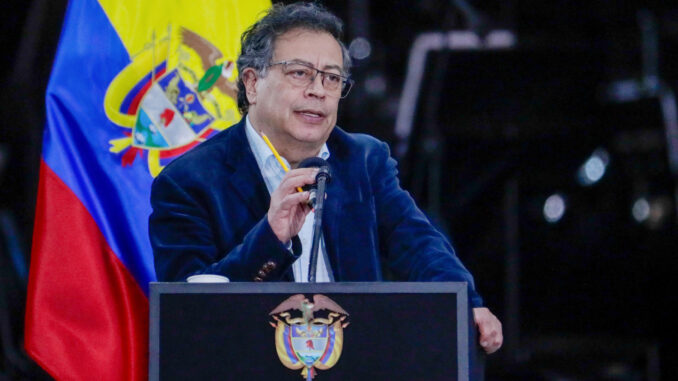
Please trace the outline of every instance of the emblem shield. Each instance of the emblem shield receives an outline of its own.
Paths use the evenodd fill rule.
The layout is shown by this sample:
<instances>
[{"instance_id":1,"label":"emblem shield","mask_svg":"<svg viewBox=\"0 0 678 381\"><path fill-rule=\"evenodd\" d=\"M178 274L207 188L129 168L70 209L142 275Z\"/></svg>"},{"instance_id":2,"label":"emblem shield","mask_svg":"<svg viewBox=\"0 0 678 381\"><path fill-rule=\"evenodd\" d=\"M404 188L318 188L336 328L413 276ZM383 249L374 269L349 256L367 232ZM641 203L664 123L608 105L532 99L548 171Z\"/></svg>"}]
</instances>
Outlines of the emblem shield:
<instances>
[{"instance_id":1,"label":"emblem shield","mask_svg":"<svg viewBox=\"0 0 678 381\"><path fill-rule=\"evenodd\" d=\"M325 352L328 343L327 326L325 325L319 325L311 324L305 327L296 325L292 328L291 341L291 345L297 357L308 367L313 366L321 357Z\"/></svg>"},{"instance_id":2,"label":"emblem shield","mask_svg":"<svg viewBox=\"0 0 678 381\"><path fill-rule=\"evenodd\" d=\"M334 366L339 359L343 346L343 331L349 324L347 320L348 313L332 300L323 295L314 295L312 304L303 294L297 294L287 299L270 313L274 321L269 323L276 329L275 337L276 347L278 356L283 365L291 369L302 369L301 375L308 381L312 380L317 374L316 369L326 370ZM314 312L318 314L324 316L315 316Z\"/></svg>"},{"instance_id":3,"label":"emblem shield","mask_svg":"<svg viewBox=\"0 0 678 381\"><path fill-rule=\"evenodd\" d=\"M205 109L193 89L186 85L178 71L175 69L164 75L156 82L152 84L145 94L138 110L136 122L133 128L133 143L135 147L147 149L154 148L177 148L191 143L215 120Z\"/></svg>"}]
</instances>

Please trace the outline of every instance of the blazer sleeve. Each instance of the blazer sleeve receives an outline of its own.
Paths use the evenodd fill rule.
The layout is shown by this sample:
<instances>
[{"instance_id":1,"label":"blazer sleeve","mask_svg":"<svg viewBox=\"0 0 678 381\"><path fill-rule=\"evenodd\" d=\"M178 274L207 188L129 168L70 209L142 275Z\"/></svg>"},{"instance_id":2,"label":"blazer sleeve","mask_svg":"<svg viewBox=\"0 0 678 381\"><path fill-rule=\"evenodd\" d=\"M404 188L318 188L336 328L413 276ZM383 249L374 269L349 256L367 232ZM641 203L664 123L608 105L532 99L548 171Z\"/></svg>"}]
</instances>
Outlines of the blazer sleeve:
<instances>
[{"instance_id":1,"label":"blazer sleeve","mask_svg":"<svg viewBox=\"0 0 678 381\"><path fill-rule=\"evenodd\" d=\"M231 232L234 227L228 225L243 222L227 220L218 223L212 215L214 211L200 195L183 187L169 175L163 172L154 181L151 192L151 203L153 210L149 220L149 234L154 255L156 274L159 281L184 281L189 276L196 274L217 274L226 276L232 281L273 280L281 280L301 251L301 245L297 237L293 239L291 249L279 241L273 232L265 215L260 219L251 221L249 230L242 238Z\"/></svg>"},{"instance_id":2,"label":"blazer sleeve","mask_svg":"<svg viewBox=\"0 0 678 381\"><path fill-rule=\"evenodd\" d=\"M447 238L433 226L408 193L401 188L397 176L397 165L385 143L380 142L368 157L368 168L375 199L381 250L386 256L386 261L393 272L411 281L459 281L468 283L469 298L472 307L480 307L483 303L481 296L476 292L473 277L460 261Z\"/></svg>"}]
</instances>

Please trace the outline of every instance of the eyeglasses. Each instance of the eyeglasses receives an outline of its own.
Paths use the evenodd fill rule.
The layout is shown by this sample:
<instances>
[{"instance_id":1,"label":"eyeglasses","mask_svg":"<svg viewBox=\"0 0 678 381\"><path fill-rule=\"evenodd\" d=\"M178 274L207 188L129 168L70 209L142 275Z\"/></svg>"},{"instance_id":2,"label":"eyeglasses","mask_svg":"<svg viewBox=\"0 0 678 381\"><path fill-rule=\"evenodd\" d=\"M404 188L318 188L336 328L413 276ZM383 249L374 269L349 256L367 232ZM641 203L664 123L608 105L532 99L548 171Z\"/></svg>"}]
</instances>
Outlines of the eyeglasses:
<instances>
[{"instance_id":1,"label":"eyeglasses","mask_svg":"<svg viewBox=\"0 0 678 381\"><path fill-rule=\"evenodd\" d=\"M325 90L334 95L338 95L341 98L345 98L348 94L355 81L346 76L341 75L337 73L328 72L320 70L308 64L294 61L280 61L268 65L268 67L278 65L282 65L282 71L286 78L294 85L300 87L306 87L312 84L318 74L321 74L321 82Z\"/></svg>"}]
</instances>

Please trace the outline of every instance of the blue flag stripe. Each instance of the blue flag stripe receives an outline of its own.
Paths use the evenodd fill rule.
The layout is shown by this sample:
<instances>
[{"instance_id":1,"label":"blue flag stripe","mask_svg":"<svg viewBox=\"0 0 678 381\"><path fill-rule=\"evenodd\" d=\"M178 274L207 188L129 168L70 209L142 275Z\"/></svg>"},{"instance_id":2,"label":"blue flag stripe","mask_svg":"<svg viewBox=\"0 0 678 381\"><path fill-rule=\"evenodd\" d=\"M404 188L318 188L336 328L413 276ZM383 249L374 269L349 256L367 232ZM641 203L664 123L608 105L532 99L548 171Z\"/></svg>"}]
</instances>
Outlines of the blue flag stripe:
<instances>
[{"instance_id":1,"label":"blue flag stripe","mask_svg":"<svg viewBox=\"0 0 678 381\"><path fill-rule=\"evenodd\" d=\"M144 160L136 160L130 167L121 166L121 154L109 153L109 140L123 137L130 130L113 124L104 113L104 97L108 86L113 79L130 61L126 50L98 2L94 0L70 2L46 97L47 111L47 129L44 137L43 156L46 163L66 184L84 204L93 217L114 252L133 275L143 290L147 293L148 282L155 280L152 254L147 232L147 221L151 211L149 199L152 179Z\"/></svg>"}]
</instances>

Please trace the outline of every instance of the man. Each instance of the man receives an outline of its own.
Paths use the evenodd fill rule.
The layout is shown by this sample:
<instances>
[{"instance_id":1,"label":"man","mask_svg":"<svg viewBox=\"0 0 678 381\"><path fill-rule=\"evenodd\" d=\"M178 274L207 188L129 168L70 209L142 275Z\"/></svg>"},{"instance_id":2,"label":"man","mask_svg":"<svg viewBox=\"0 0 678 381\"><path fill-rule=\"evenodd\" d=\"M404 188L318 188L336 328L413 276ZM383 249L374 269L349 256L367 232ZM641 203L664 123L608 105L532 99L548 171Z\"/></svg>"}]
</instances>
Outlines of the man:
<instances>
[{"instance_id":1,"label":"man","mask_svg":"<svg viewBox=\"0 0 678 381\"><path fill-rule=\"evenodd\" d=\"M335 126L339 101L351 87L348 75L350 60L346 48L341 42L342 22L319 5L298 3L286 6L275 5L268 14L244 33L239 60L238 105L246 118L168 165L154 181L151 198L153 210L150 220L150 234L158 279L162 281L181 281L194 274L221 274L234 281L306 280L313 221L308 192L297 190L305 185L314 183L317 169L296 167L304 158L321 156L331 165L332 179L327 188L317 278L322 281L381 281L381 256L393 272L410 281L466 281L482 347L490 354L502 345L501 323L487 308L482 307L482 299L475 290L472 277L457 258L447 239L432 226L407 193L399 187L395 160L391 158L386 144L366 135L347 133ZM262 136L267 136L291 169L287 174Z\"/></svg>"}]
</instances>

